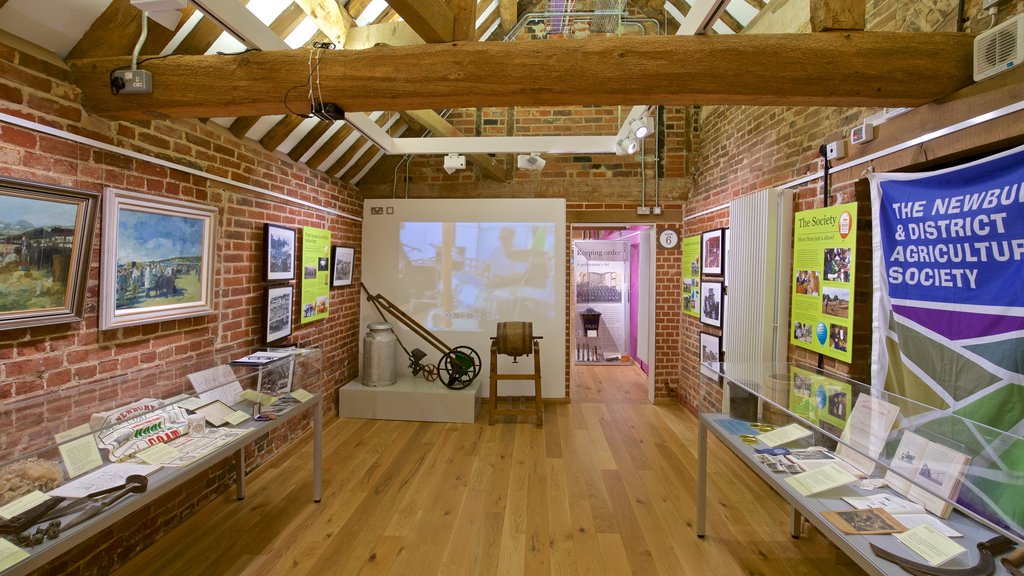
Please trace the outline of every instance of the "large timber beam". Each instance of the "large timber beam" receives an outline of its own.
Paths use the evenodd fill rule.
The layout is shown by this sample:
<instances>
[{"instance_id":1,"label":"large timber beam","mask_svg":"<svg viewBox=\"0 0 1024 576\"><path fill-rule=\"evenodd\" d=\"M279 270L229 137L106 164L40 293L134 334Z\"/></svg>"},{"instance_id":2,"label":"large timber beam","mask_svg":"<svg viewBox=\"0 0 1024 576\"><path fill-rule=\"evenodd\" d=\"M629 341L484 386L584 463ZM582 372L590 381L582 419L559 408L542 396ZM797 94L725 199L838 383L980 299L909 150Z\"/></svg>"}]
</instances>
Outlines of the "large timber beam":
<instances>
[{"instance_id":1,"label":"large timber beam","mask_svg":"<svg viewBox=\"0 0 1024 576\"><path fill-rule=\"evenodd\" d=\"M350 29L357 27L355 22L349 13L338 4L337 0L296 0L296 2L311 19L315 22L319 29L325 32L331 40L339 46L345 46Z\"/></svg>"},{"instance_id":2,"label":"large timber beam","mask_svg":"<svg viewBox=\"0 0 1024 576\"><path fill-rule=\"evenodd\" d=\"M444 118L432 110L411 110L403 113L403 117L407 116L420 125L429 130L437 137L459 137L464 136L459 129L451 124ZM506 172L503 166L499 165L492 156L482 153L467 153L466 155L480 170L481 174L491 180L502 181L506 180Z\"/></svg>"},{"instance_id":3,"label":"large timber beam","mask_svg":"<svg viewBox=\"0 0 1024 576\"><path fill-rule=\"evenodd\" d=\"M318 94L349 112L484 107L592 105L668 105L919 106L972 83L972 36L952 33L833 32L813 34L605 37L534 42L468 42L325 52L320 63ZM111 118L141 120L157 117L207 117L284 114L290 109L302 112L310 107L304 91L292 89L308 82L308 51L302 49L212 56L174 56L146 62L144 68L154 73L153 94L112 96L109 86L109 71L130 64L126 57L70 61L86 110Z\"/></svg>"},{"instance_id":4,"label":"large timber beam","mask_svg":"<svg viewBox=\"0 0 1024 576\"><path fill-rule=\"evenodd\" d=\"M442 0L390 0L389 4L427 43L438 42L450 42L454 40L454 14Z\"/></svg>"}]
</instances>

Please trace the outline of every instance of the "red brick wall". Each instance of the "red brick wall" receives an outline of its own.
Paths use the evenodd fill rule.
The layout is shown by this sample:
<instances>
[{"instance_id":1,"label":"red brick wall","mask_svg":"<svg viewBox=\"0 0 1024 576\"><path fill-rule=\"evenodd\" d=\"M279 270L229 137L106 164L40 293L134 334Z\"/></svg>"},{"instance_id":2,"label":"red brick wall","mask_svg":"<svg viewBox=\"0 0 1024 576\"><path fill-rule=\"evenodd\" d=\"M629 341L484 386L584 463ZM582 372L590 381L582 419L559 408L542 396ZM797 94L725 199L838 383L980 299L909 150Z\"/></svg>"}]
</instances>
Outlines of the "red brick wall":
<instances>
[{"instance_id":1,"label":"red brick wall","mask_svg":"<svg viewBox=\"0 0 1024 576\"><path fill-rule=\"evenodd\" d=\"M190 174L5 123L0 123L0 175L100 192L106 187L147 192L151 195L199 202L218 208L213 315L110 330L97 330L102 217L98 218L88 279L84 322L0 331L0 403L59 388L99 382L125 372L182 364L210 352L250 350L262 344L264 296L263 267L263 223L272 222L294 227L313 226L331 230L333 243L357 247L355 286L333 289L330 318L304 326L298 324L299 281L296 286L295 332L286 342L322 349L323 371L317 379L303 384L309 391L324 392L325 410L333 411L336 388L357 375L360 222ZM79 96L67 70L5 45L0 45L0 112L45 125L350 214L362 215L362 198L355 189L275 154L266 152L254 142L238 140L222 129L191 121L149 122L110 122L86 114L78 104ZM227 460L128 520L134 528L121 528L68 554L52 572L105 572L230 486L233 470ZM251 470L308 429L308 417L269 436L258 438L248 450ZM74 409L87 414L94 410L88 402L77 402ZM45 422L57 421L58 414L39 414ZM4 426L4 435L21 433Z\"/></svg>"}]
</instances>

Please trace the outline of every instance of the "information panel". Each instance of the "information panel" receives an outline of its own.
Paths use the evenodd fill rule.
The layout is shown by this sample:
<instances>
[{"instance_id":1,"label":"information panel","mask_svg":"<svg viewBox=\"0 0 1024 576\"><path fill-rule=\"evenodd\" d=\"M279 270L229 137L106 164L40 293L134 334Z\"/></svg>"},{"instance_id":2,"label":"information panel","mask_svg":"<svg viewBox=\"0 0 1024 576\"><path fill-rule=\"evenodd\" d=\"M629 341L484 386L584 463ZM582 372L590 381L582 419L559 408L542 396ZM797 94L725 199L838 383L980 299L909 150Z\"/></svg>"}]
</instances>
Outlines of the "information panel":
<instances>
[{"instance_id":1,"label":"information panel","mask_svg":"<svg viewBox=\"0 0 1024 576\"><path fill-rule=\"evenodd\" d=\"M700 299L700 269L701 235L695 235L683 239L682 246L682 305L683 313L699 318L700 314L698 303Z\"/></svg>"},{"instance_id":2,"label":"information panel","mask_svg":"<svg viewBox=\"0 0 1024 576\"><path fill-rule=\"evenodd\" d=\"M302 324L328 317L330 285L330 261L331 235L329 231L312 227L304 227L302 242L301 320Z\"/></svg>"},{"instance_id":3,"label":"information panel","mask_svg":"<svg viewBox=\"0 0 1024 576\"><path fill-rule=\"evenodd\" d=\"M852 203L796 213L794 223L794 238L791 343L846 362L851 362L855 250L856 242L856 205Z\"/></svg>"}]
</instances>

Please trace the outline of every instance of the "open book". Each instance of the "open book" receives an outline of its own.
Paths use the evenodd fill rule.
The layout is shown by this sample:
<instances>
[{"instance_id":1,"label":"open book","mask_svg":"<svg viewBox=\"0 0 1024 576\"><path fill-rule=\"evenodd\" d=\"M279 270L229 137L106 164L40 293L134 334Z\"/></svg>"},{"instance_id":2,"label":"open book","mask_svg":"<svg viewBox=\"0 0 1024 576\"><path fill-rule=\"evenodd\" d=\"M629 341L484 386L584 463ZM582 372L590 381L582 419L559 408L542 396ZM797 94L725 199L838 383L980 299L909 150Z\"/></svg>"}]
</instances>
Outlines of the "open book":
<instances>
[{"instance_id":1,"label":"open book","mask_svg":"<svg viewBox=\"0 0 1024 576\"><path fill-rule=\"evenodd\" d=\"M926 510L943 518L948 518L953 506L948 502L956 499L962 485L963 478L970 460L968 456L938 443L930 441L911 431L906 431L900 442L891 464L891 470L886 473L885 480L896 492L906 495L909 499L922 505Z\"/></svg>"}]
</instances>

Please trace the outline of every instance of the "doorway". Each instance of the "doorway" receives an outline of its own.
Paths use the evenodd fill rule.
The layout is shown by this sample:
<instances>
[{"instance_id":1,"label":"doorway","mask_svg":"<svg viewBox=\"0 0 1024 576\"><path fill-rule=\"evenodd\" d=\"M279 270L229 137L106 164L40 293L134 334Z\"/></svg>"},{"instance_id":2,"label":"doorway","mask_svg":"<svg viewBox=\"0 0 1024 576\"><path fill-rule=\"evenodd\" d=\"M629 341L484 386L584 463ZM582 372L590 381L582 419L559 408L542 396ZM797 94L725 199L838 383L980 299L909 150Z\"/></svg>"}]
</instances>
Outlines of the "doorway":
<instances>
[{"instance_id":1,"label":"doorway","mask_svg":"<svg viewBox=\"0 0 1024 576\"><path fill-rule=\"evenodd\" d=\"M569 397L574 398L592 393L595 388L593 380L626 380L644 385L642 392L650 402L654 402L654 231L652 226L631 224L573 224L570 228L570 287L567 293L569 318ZM613 373L629 373L630 367L637 372L632 378L608 378Z\"/></svg>"}]
</instances>

